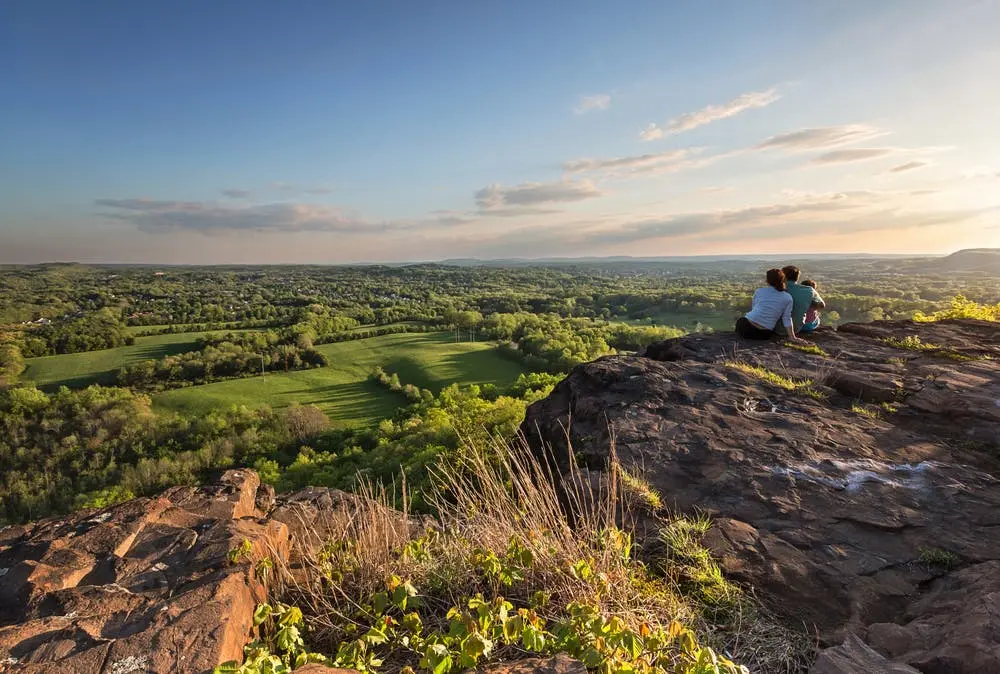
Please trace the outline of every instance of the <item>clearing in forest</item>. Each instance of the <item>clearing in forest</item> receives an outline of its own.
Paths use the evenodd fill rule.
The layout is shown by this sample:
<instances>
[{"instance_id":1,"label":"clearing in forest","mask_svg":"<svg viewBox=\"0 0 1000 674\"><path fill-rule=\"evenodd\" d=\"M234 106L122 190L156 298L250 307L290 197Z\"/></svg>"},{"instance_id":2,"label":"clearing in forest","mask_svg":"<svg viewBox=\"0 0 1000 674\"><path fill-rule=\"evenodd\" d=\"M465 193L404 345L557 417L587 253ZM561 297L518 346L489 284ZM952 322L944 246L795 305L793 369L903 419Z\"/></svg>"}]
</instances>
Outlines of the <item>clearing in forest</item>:
<instances>
[{"instance_id":1,"label":"clearing in forest","mask_svg":"<svg viewBox=\"0 0 1000 674\"><path fill-rule=\"evenodd\" d=\"M73 388L81 388L92 384L115 385L118 373L123 365L130 365L143 360L160 358L197 349L197 338L210 334L216 334L225 331L193 332L137 337L133 345L95 351L39 357L26 359L26 368L20 380L33 382L40 388L50 391L64 385Z\"/></svg>"},{"instance_id":2,"label":"clearing in forest","mask_svg":"<svg viewBox=\"0 0 1000 674\"><path fill-rule=\"evenodd\" d=\"M317 346L330 360L326 367L231 380L173 390L153 396L156 409L196 414L234 405L285 407L295 403L318 405L338 425L369 425L389 416L406 400L401 395L390 392L369 379L377 365L389 372L398 374L402 383L430 389L436 393L449 384L496 384L501 387L509 386L524 370L520 365L500 355L491 342L455 343L453 333L396 334Z\"/></svg>"}]
</instances>

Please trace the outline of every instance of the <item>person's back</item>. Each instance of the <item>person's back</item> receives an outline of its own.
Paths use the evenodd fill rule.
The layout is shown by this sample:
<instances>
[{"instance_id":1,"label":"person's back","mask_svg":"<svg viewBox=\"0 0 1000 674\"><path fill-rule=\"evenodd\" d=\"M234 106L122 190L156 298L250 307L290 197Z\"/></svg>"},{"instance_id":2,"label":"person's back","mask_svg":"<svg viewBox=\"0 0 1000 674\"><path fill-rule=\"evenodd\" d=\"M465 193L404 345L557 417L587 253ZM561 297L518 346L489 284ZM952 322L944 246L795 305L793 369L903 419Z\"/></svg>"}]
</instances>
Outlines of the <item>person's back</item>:
<instances>
[{"instance_id":1,"label":"person's back","mask_svg":"<svg viewBox=\"0 0 1000 674\"><path fill-rule=\"evenodd\" d=\"M747 313L745 317L754 324L761 327L775 325L780 329L788 315L789 307L792 303L791 299L787 293L770 286L764 286L756 290L753 296L751 311Z\"/></svg>"},{"instance_id":2,"label":"person's back","mask_svg":"<svg viewBox=\"0 0 1000 674\"><path fill-rule=\"evenodd\" d=\"M786 276L786 291L793 299L792 312L793 325L796 332L800 331L805 321L805 317L810 308L815 304L819 309L826 305L816 290L811 287L798 283L800 271L797 267L789 266L782 269ZM776 329L780 329L780 325L776 324Z\"/></svg>"}]
</instances>

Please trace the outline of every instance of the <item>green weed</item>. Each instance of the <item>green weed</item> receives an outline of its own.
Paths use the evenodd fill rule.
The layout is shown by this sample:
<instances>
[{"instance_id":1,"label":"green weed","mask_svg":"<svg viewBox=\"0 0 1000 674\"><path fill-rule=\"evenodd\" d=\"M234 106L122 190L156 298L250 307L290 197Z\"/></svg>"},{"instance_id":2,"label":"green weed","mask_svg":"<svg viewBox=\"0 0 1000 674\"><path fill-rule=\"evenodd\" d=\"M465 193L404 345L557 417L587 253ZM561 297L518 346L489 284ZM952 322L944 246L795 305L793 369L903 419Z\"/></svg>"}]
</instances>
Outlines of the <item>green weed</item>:
<instances>
[{"instance_id":1,"label":"green weed","mask_svg":"<svg viewBox=\"0 0 1000 674\"><path fill-rule=\"evenodd\" d=\"M795 380L776 373L761 366L749 364L743 361L725 361L725 366L738 370L746 374L778 387L788 390L797 390L809 387L813 385L812 380Z\"/></svg>"},{"instance_id":2,"label":"green weed","mask_svg":"<svg viewBox=\"0 0 1000 674\"><path fill-rule=\"evenodd\" d=\"M251 543L247 538L243 538L241 542L227 553L227 557L230 564L236 564L245 559L249 559L253 549Z\"/></svg>"},{"instance_id":3,"label":"green weed","mask_svg":"<svg viewBox=\"0 0 1000 674\"><path fill-rule=\"evenodd\" d=\"M898 348L913 351L930 351L939 350L941 347L935 344L924 342L917 336L912 335L902 338L890 337L878 339L880 342Z\"/></svg>"},{"instance_id":4,"label":"green weed","mask_svg":"<svg viewBox=\"0 0 1000 674\"><path fill-rule=\"evenodd\" d=\"M930 569L935 570L948 571L956 567L960 561L958 556L954 553L940 548L935 548L920 548L919 552L920 556L920 562Z\"/></svg>"},{"instance_id":5,"label":"green weed","mask_svg":"<svg viewBox=\"0 0 1000 674\"><path fill-rule=\"evenodd\" d=\"M815 387L815 383L811 379L797 380L779 374L761 366L749 364L743 361L726 361L724 365L742 372L748 375L780 388L791 391L797 391L816 400L822 400L827 397L826 393Z\"/></svg>"},{"instance_id":6,"label":"green weed","mask_svg":"<svg viewBox=\"0 0 1000 674\"><path fill-rule=\"evenodd\" d=\"M829 357L828 353L816 344L811 343L806 345L786 341L783 342L783 346L806 353L823 357Z\"/></svg>"},{"instance_id":7,"label":"green weed","mask_svg":"<svg viewBox=\"0 0 1000 674\"><path fill-rule=\"evenodd\" d=\"M862 415L875 420L881 419L881 416L878 410L869 406L857 403L853 403L851 409L852 412Z\"/></svg>"},{"instance_id":8,"label":"green weed","mask_svg":"<svg viewBox=\"0 0 1000 674\"><path fill-rule=\"evenodd\" d=\"M638 501L644 504L652 510L657 511L663 508L663 503L660 494L645 480L632 472L625 470L620 470L618 476L622 484L623 491L627 494L632 495Z\"/></svg>"}]
</instances>

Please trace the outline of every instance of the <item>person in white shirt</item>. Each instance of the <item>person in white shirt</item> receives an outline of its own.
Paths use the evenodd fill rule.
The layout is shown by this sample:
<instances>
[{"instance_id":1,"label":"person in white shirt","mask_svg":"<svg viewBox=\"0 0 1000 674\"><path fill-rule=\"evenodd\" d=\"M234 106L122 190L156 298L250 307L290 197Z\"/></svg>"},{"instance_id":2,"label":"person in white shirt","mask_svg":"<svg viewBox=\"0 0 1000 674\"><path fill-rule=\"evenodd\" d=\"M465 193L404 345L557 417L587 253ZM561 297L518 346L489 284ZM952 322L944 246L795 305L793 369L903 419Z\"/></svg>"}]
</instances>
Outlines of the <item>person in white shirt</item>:
<instances>
[{"instance_id":1,"label":"person in white shirt","mask_svg":"<svg viewBox=\"0 0 1000 674\"><path fill-rule=\"evenodd\" d=\"M796 343L806 343L806 341L796 336L792 316L793 298L786 290L786 279L783 271L777 268L768 270L766 275L767 285L756 290L753 296L751 311L736 321L736 333L745 339L764 340L771 339L775 334L771 327L781 323L786 329L789 341Z\"/></svg>"}]
</instances>

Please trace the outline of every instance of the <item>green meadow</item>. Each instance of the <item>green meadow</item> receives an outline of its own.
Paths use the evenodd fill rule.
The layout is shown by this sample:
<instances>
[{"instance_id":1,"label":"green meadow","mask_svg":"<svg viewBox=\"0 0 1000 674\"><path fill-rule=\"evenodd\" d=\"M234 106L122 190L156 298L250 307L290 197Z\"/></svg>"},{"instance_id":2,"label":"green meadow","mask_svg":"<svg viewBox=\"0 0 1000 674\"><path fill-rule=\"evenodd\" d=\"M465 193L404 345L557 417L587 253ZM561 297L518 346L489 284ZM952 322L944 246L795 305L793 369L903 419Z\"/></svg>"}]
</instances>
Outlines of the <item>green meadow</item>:
<instances>
[{"instance_id":1,"label":"green meadow","mask_svg":"<svg viewBox=\"0 0 1000 674\"><path fill-rule=\"evenodd\" d=\"M388 391L368 379L375 367L380 366L389 372L398 374L402 382L437 391L452 383L510 385L523 371L520 365L499 355L491 343L456 343L450 333L403 333L317 346L330 359L327 367L232 380L172 390L155 395L153 401L156 409L195 415L234 405L285 407L296 403L317 405L338 425L370 425L392 414L405 400L402 396Z\"/></svg>"},{"instance_id":2,"label":"green meadow","mask_svg":"<svg viewBox=\"0 0 1000 674\"><path fill-rule=\"evenodd\" d=\"M121 366L148 359L156 359L197 349L196 341L199 337L219 331L206 332L193 332L137 337L133 345L103 350L32 358L26 360L26 368L20 379L24 381L31 381L44 390L53 390L63 385L73 388L78 388L93 384L114 385Z\"/></svg>"}]
</instances>

